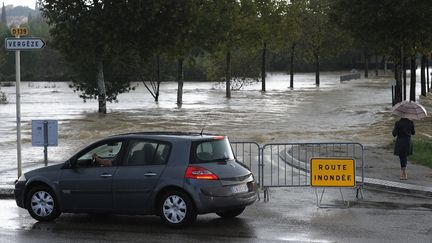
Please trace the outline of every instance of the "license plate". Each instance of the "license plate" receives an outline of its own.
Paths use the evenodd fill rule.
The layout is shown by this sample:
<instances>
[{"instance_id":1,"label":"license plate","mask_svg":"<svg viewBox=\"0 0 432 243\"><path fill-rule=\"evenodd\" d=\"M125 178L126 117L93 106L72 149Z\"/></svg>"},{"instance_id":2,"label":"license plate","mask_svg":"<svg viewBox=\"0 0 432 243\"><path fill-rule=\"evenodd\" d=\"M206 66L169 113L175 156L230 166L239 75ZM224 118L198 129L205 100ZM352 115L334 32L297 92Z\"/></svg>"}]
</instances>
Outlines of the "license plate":
<instances>
[{"instance_id":1,"label":"license plate","mask_svg":"<svg viewBox=\"0 0 432 243\"><path fill-rule=\"evenodd\" d=\"M237 185L232 187L231 188L232 193L238 193L247 192L248 190L248 188L246 184L239 184L241 185Z\"/></svg>"}]
</instances>

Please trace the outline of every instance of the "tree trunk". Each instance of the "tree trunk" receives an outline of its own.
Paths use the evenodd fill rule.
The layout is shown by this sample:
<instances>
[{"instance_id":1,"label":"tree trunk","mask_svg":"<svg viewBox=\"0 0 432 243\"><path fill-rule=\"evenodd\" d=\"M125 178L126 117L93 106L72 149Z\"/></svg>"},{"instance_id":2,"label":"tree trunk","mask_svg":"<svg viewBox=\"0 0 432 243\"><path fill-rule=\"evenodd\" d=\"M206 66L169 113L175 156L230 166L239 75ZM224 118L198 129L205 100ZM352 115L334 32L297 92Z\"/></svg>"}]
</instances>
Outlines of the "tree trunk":
<instances>
[{"instance_id":1,"label":"tree trunk","mask_svg":"<svg viewBox=\"0 0 432 243\"><path fill-rule=\"evenodd\" d=\"M265 92L266 90L266 50L267 52L266 42L264 41L263 43L262 58L261 74L262 84L262 91Z\"/></svg>"},{"instance_id":2,"label":"tree trunk","mask_svg":"<svg viewBox=\"0 0 432 243\"><path fill-rule=\"evenodd\" d=\"M378 56L376 53L375 58L375 75L378 76L379 74L379 65L378 60Z\"/></svg>"},{"instance_id":3,"label":"tree trunk","mask_svg":"<svg viewBox=\"0 0 432 243\"><path fill-rule=\"evenodd\" d=\"M401 72L402 56L402 49L399 56L399 58L396 58L395 63L395 78L396 82L395 91L395 96L394 103L393 105L402 101L402 87Z\"/></svg>"},{"instance_id":4,"label":"tree trunk","mask_svg":"<svg viewBox=\"0 0 432 243\"><path fill-rule=\"evenodd\" d=\"M416 60L415 55L413 56L411 56L411 62L410 64L411 68L411 72L410 89L410 100L412 101L416 101L416 66Z\"/></svg>"},{"instance_id":5,"label":"tree trunk","mask_svg":"<svg viewBox=\"0 0 432 243\"><path fill-rule=\"evenodd\" d=\"M159 93L161 80L160 65L160 56L158 53L156 57L157 59L157 68L156 66L157 70L156 69L157 73L157 84L155 93L155 97L154 97L156 102L158 102Z\"/></svg>"},{"instance_id":6,"label":"tree trunk","mask_svg":"<svg viewBox=\"0 0 432 243\"><path fill-rule=\"evenodd\" d=\"M183 70L183 58L179 58L178 61L178 84L177 101L177 105L181 106L182 102L183 88L183 81L184 77Z\"/></svg>"},{"instance_id":7,"label":"tree trunk","mask_svg":"<svg viewBox=\"0 0 432 243\"><path fill-rule=\"evenodd\" d=\"M108 113L107 112L106 103L106 89L104 77L103 64L103 60L101 56L97 56L99 57L96 57L97 65L97 79L98 95L98 99L99 107L98 112L104 114Z\"/></svg>"},{"instance_id":8,"label":"tree trunk","mask_svg":"<svg viewBox=\"0 0 432 243\"><path fill-rule=\"evenodd\" d=\"M231 98L231 89L230 85L231 77L231 54L229 50L226 54L226 96L227 98Z\"/></svg>"},{"instance_id":9,"label":"tree trunk","mask_svg":"<svg viewBox=\"0 0 432 243\"><path fill-rule=\"evenodd\" d=\"M365 51L364 56L365 58L364 75L365 78L368 78L369 64L369 53L368 55L367 51Z\"/></svg>"},{"instance_id":10,"label":"tree trunk","mask_svg":"<svg viewBox=\"0 0 432 243\"><path fill-rule=\"evenodd\" d=\"M291 51L290 64L290 88L293 89L294 87L294 57L295 45L297 44L293 43L291 47Z\"/></svg>"},{"instance_id":11,"label":"tree trunk","mask_svg":"<svg viewBox=\"0 0 432 243\"><path fill-rule=\"evenodd\" d=\"M426 61L426 67L427 83L427 92L430 92L430 81L429 66L429 59L427 56Z\"/></svg>"},{"instance_id":12,"label":"tree trunk","mask_svg":"<svg viewBox=\"0 0 432 243\"><path fill-rule=\"evenodd\" d=\"M317 52L316 51L314 55L315 57L315 72L316 86L319 86L320 84L320 66L319 53Z\"/></svg>"},{"instance_id":13,"label":"tree trunk","mask_svg":"<svg viewBox=\"0 0 432 243\"><path fill-rule=\"evenodd\" d=\"M385 55L383 55L383 59L382 63L383 61L383 66L384 74L388 73L387 72L387 61Z\"/></svg>"},{"instance_id":14,"label":"tree trunk","mask_svg":"<svg viewBox=\"0 0 432 243\"><path fill-rule=\"evenodd\" d=\"M423 54L421 60L421 94L422 96L426 96L426 79L425 75L426 63L426 55Z\"/></svg>"},{"instance_id":15,"label":"tree trunk","mask_svg":"<svg viewBox=\"0 0 432 243\"><path fill-rule=\"evenodd\" d=\"M406 93L407 83L407 71L406 73L407 65L407 58L404 54L402 61L402 65L403 81L403 99L406 100L406 95L407 97Z\"/></svg>"}]
</instances>

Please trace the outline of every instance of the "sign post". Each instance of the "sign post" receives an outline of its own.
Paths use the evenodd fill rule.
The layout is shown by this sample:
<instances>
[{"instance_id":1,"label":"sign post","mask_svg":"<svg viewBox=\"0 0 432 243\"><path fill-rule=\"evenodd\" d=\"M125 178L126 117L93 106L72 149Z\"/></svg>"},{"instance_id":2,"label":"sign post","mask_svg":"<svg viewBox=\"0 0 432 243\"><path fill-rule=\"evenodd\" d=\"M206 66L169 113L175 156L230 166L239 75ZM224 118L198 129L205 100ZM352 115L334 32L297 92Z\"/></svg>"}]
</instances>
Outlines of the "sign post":
<instances>
[{"instance_id":1,"label":"sign post","mask_svg":"<svg viewBox=\"0 0 432 243\"><path fill-rule=\"evenodd\" d=\"M21 79L20 72L20 50L36 50L41 49L45 46L45 42L39 38L20 38L21 36L29 34L27 28L19 27L19 26L11 29L11 34L16 38L5 38L5 49L9 51L15 51L16 87L16 111L17 133L17 170L18 178L22 175L22 171L21 142L21 115L20 100L21 96L20 91L20 83Z\"/></svg>"},{"instance_id":2,"label":"sign post","mask_svg":"<svg viewBox=\"0 0 432 243\"><path fill-rule=\"evenodd\" d=\"M20 83L21 79L20 74L20 50L16 50L15 52L16 78L16 112L17 132L17 161L18 179L21 175L22 170L21 166L22 162L21 153L21 117L20 100L21 96L20 91Z\"/></svg>"}]
</instances>

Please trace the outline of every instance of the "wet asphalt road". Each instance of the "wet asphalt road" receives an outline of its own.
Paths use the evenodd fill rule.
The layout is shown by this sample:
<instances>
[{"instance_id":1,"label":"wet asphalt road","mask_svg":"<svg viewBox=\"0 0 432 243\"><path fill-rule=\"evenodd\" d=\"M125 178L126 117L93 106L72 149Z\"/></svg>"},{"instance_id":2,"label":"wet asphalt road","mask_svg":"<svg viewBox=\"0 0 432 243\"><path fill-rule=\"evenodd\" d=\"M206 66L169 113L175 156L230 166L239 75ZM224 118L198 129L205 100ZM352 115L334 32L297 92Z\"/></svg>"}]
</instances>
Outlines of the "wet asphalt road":
<instances>
[{"instance_id":1,"label":"wet asphalt road","mask_svg":"<svg viewBox=\"0 0 432 243\"><path fill-rule=\"evenodd\" d=\"M397 195L380 192L366 192L364 201L356 201L353 190L343 190L344 197L350 201L350 205L347 209L343 204L338 189L329 190L324 194L323 203L328 204L326 208L317 209L315 191L311 188L292 188L290 189L271 189L270 202L259 201L250 207L238 218L230 220L224 220L213 214L199 216L195 224L185 229L176 230L165 227L157 216L120 216L116 215L100 216L81 214L63 214L55 222L47 223L39 223L32 219L25 210L18 208L13 200L0 200L0 242L205 242L209 241L216 242L432 242L432 200Z\"/></svg>"}]
</instances>

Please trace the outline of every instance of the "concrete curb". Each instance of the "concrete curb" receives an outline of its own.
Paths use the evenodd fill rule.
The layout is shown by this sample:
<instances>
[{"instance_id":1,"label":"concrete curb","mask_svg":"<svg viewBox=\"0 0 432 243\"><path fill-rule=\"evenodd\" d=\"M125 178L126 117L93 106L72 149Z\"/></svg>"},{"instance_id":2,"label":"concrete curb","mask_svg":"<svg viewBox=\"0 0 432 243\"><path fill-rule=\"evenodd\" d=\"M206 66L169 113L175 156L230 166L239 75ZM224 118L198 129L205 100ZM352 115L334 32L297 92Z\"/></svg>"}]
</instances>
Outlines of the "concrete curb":
<instances>
[{"instance_id":1,"label":"concrete curb","mask_svg":"<svg viewBox=\"0 0 432 243\"><path fill-rule=\"evenodd\" d=\"M408 195L412 196L432 198L432 187L428 187L411 184L397 182L379 179L371 178L366 178L365 176L363 185L365 189L366 188L374 190L378 190ZM309 167L310 167L309 163L304 162L291 157L286 150L281 151L279 155L280 159L289 165L294 167L307 173L309 173ZM356 175L356 183L361 185L361 177ZM292 158L289 160L285 160L285 158ZM295 163L291 164L292 160Z\"/></svg>"},{"instance_id":2,"label":"concrete curb","mask_svg":"<svg viewBox=\"0 0 432 243\"><path fill-rule=\"evenodd\" d=\"M364 178L364 186L367 188L374 190L380 190L393 192L415 196L432 198L432 187L428 187L411 184L397 182L378 179L372 178Z\"/></svg>"}]
</instances>

